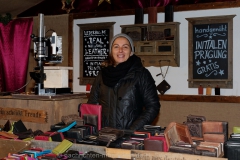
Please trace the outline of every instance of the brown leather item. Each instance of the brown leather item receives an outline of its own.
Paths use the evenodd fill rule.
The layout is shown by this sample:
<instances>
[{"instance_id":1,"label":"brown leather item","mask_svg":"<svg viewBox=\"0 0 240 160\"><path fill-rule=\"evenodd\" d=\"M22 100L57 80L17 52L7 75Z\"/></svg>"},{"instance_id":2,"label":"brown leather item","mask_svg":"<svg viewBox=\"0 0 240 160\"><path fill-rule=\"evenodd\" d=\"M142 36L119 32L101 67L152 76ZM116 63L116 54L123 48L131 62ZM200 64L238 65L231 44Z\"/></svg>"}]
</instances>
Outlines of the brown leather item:
<instances>
[{"instance_id":1,"label":"brown leather item","mask_svg":"<svg viewBox=\"0 0 240 160\"><path fill-rule=\"evenodd\" d=\"M218 158L222 153L223 152L222 148L221 143L215 142L202 142L197 146L204 147L212 148L216 149L217 155Z\"/></svg>"},{"instance_id":2,"label":"brown leather item","mask_svg":"<svg viewBox=\"0 0 240 160\"><path fill-rule=\"evenodd\" d=\"M221 134L222 133L218 134L210 133L205 133L203 136L204 141L209 142L217 142L224 143L226 141L226 137L223 133Z\"/></svg>"},{"instance_id":3,"label":"brown leather item","mask_svg":"<svg viewBox=\"0 0 240 160\"><path fill-rule=\"evenodd\" d=\"M222 122L218 121L206 121L202 122L202 128L203 134L206 133L212 133L210 132L218 133L216 132L220 133L223 133L223 126Z\"/></svg>"},{"instance_id":4,"label":"brown leather item","mask_svg":"<svg viewBox=\"0 0 240 160\"><path fill-rule=\"evenodd\" d=\"M0 131L0 136L2 136L10 139L14 139L18 138L18 136L14 134L8 132L2 131Z\"/></svg>"},{"instance_id":5,"label":"brown leather item","mask_svg":"<svg viewBox=\"0 0 240 160\"><path fill-rule=\"evenodd\" d=\"M107 147L111 144L110 143L116 140L124 135L124 131L122 130L117 129L109 127L106 127L102 128L99 132L98 138L97 138L99 141L108 142Z\"/></svg>"},{"instance_id":6,"label":"brown leather item","mask_svg":"<svg viewBox=\"0 0 240 160\"><path fill-rule=\"evenodd\" d=\"M145 150L158 151L163 151L163 141L159 140L155 140L149 139L148 138L144 140L144 148Z\"/></svg>"},{"instance_id":7,"label":"brown leather item","mask_svg":"<svg viewBox=\"0 0 240 160\"><path fill-rule=\"evenodd\" d=\"M198 146L197 145L196 149L199 150L212 152L216 152L217 151L213 148L206 147Z\"/></svg>"},{"instance_id":8,"label":"brown leather item","mask_svg":"<svg viewBox=\"0 0 240 160\"><path fill-rule=\"evenodd\" d=\"M75 114L69 114L71 115L63 116L61 118L62 122L66 123L64 124L69 124L73 122L74 121L76 121L78 126L80 126L84 125L84 121L79 115Z\"/></svg>"},{"instance_id":9,"label":"brown leather item","mask_svg":"<svg viewBox=\"0 0 240 160\"><path fill-rule=\"evenodd\" d=\"M168 149L171 146L175 145L179 142L182 141L189 144L193 144L189 130L187 126L179 123L173 122L171 122L167 127L164 132L165 137L168 145Z\"/></svg>"}]
</instances>

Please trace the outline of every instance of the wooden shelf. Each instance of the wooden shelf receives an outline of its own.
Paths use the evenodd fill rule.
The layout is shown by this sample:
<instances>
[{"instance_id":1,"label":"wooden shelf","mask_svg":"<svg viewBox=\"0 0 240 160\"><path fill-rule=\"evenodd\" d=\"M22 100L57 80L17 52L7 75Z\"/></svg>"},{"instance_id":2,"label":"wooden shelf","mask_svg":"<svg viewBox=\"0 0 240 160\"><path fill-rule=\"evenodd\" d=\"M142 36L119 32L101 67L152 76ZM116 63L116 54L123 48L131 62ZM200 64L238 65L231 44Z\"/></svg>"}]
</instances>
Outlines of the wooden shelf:
<instances>
[{"instance_id":1,"label":"wooden shelf","mask_svg":"<svg viewBox=\"0 0 240 160\"><path fill-rule=\"evenodd\" d=\"M238 96L225 96L213 95L209 96L205 95L159 95L160 101L180 101L197 102L205 102L222 103L240 103L240 97Z\"/></svg>"},{"instance_id":2,"label":"wooden shelf","mask_svg":"<svg viewBox=\"0 0 240 160\"><path fill-rule=\"evenodd\" d=\"M178 22L168 22L164 23L139 24L129 25L123 25L119 26L122 28L122 33L124 33L128 35L132 38L134 42L135 54L139 56L142 60L142 62L145 67L150 66L168 66L179 67L180 65L179 41L179 27L180 23Z\"/></svg>"}]
</instances>

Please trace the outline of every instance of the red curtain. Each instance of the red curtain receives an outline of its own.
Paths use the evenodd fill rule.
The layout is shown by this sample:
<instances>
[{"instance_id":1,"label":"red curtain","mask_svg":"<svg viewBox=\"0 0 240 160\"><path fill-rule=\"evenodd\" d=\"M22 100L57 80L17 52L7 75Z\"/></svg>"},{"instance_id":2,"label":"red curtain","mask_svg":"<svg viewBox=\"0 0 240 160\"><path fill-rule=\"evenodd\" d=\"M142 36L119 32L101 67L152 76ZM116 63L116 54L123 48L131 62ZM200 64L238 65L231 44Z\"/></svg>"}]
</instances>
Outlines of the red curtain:
<instances>
[{"instance_id":1,"label":"red curtain","mask_svg":"<svg viewBox=\"0 0 240 160\"><path fill-rule=\"evenodd\" d=\"M17 90L20 89L19 92L23 92L25 88L19 89L22 87L26 84L27 69L28 65L28 61L30 49L31 39L30 35L32 34L33 20L33 18L22 18L20 19L16 19L11 21L6 25L0 23L0 91L5 91L12 92Z\"/></svg>"}]
</instances>

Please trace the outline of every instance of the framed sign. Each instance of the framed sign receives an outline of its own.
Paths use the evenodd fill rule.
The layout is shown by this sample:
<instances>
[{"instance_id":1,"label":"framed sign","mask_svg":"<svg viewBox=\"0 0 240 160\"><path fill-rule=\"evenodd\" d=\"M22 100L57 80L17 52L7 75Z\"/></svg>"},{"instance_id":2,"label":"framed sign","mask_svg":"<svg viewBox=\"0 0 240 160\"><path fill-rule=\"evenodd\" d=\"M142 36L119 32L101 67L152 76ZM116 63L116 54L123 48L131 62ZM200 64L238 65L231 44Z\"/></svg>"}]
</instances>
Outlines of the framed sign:
<instances>
[{"instance_id":1,"label":"framed sign","mask_svg":"<svg viewBox=\"0 0 240 160\"><path fill-rule=\"evenodd\" d=\"M79 44L80 50L80 70L79 68L80 74L80 78L79 84L81 85L92 84L95 78L100 70L100 64L108 58L109 52L109 44L113 35L113 26L116 22L105 22L107 23L102 23L82 24L78 24L80 31L80 46Z\"/></svg>"},{"instance_id":2,"label":"framed sign","mask_svg":"<svg viewBox=\"0 0 240 160\"><path fill-rule=\"evenodd\" d=\"M229 15L225 16L202 17L194 18L186 18L188 21L188 31L189 29L188 38L189 38L188 45L189 70L188 77L189 88L196 88L200 85L206 88L209 84L212 87L229 88L233 88L233 19L236 15Z\"/></svg>"}]
</instances>

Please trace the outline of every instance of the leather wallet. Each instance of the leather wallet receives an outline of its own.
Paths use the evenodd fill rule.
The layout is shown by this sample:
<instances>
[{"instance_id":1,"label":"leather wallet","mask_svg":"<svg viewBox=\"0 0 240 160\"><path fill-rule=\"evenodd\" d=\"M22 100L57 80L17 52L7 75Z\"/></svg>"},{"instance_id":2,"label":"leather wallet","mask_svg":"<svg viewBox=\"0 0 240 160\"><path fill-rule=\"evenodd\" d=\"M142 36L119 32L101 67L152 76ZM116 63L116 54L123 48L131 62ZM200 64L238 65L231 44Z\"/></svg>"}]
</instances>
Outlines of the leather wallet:
<instances>
[{"instance_id":1,"label":"leather wallet","mask_svg":"<svg viewBox=\"0 0 240 160\"><path fill-rule=\"evenodd\" d=\"M200 146L196 146L196 152L194 153L200 152L199 155L208 156L213 157L217 157L217 153L215 148L204 147Z\"/></svg>"},{"instance_id":2,"label":"leather wallet","mask_svg":"<svg viewBox=\"0 0 240 160\"><path fill-rule=\"evenodd\" d=\"M89 114L85 114L84 113L83 118L85 122L85 124L91 125L94 126L98 126L98 116L96 115Z\"/></svg>"},{"instance_id":3,"label":"leather wallet","mask_svg":"<svg viewBox=\"0 0 240 160\"><path fill-rule=\"evenodd\" d=\"M217 156L218 157L223 153L223 149L221 143L215 142L199 142L201 143L197 146L202 147L214 148L216 150Z\"/></svg>"},{"instance_id":4,"label":"leather wallet","mask_svg":"<svg viewBox=\"0 0 240 160\"><path fill-rule=\"evenodd\" d=\"M192 137L203 137L202 130L202 122L183 122L183 124L188 126L189 131Z\"/></svg>"},{"instance_id":5,"label":"leather wallet","mask_svg":"<svg viewBox=\"0 0 240 160\"><path fill-rule=\"evenodd\" d=\"M148 138L144 140L144 148L145 150L158 151L163 151L163 141L159 140L158 140Z\"/></svg>"},{"instance_id":6,"label":"leather wallet","mask_svg":"<svg viewBox=\"0 0 240 160\"><path fill-rule=\"evenodd\" d=\"M201 122L206 121L206 117L205 116L197 115L193 115L189 114L187 117L187 122Z\"/></svg>"},{"instance_id":7,"label":"leather wallet","mask_svg":"<svg viewBox=\"0 0 240 160\"><path fill-rule=\"evenodd\" d=\"M164 95L165 92L171 88L171 87L166 80L164 80L158 85L157 86L157 90L161 93L159 94Z\"/></svg>"},{"instance_id":8,"label":"leather wallet","mask_svg":"<svg viewBox=\"0 0 240 160\"><path fill-rule=\"evenodd\" d=\"M74 129L71 129L65 133L65 136L68 138L75 139L77 144L79 142L82 140L82 139L86 134L84 129L80 128L76 129L77 128L72 128Z\"/></svg>"},{"instance_id":9,"label":"leather wallet","mask_svg":"<svg viewBox=\"0 0 240 160\"><path fill-rule=\"evenodd\" d=\"M190 147L178 146L170 146L169 148L169 152L183 153L190 154L195 154L195 148L194 147Z\"/></svg>"},{"instance_id":10,"label":"leather wallet","mask_svg":"<svg viewBox=\"0 0 240 160\"><path fill-rule=\"evenodd\" d=\"M179 142L184 142L189 144L193 144L189 130L187 126L176 122L171 122L167 127L164 132L165 137L168 145L168 147L175 145Z\"/></svg>"},{"instance_id":11,"label":"leather wallet","mask_svg":"<svg viewBox=\"0 0 240 160\"><path fill-rule=\"evenodd\" d=\"M124 131L117 129L109 127L106 127L102 128L99 132L98 139L99 141L108 142L108 144L106 145L107 147L111 144L110 143L116 140L124 135Z\"/></svg>"},{"instance_id":12,"label":"leather wallet","mask_svg":"<svg viewBox=\"0 0 240 160\"><path fill-rule=\"evenodd\" d=\"M121 143L121 148L124 149L131 149L142 150L144 145L142 142L134 140L128 140Z\"/></svg>"},{"instance_id":13,"label":"leather wallet","mask_svg":"<svg viewBox=\"0 0 240 160\"><path fill-rule=\"evenodd\" d=\"M227 138L228 136L228 122L224 121L206 121L202 122L202 128L203 134L206 133L224 133Z\"/></svg>"},{"instance_id":14,"label":"leather wallet","mask_svg":"<svg viewBox=\"0 0 240 160\"><path fill-rule=\"evenodd\" d=\"M77 123L77 125L80 125L78 126L83 125L84 125L84 121L79 115L75 114L69 114L71 115L63 116L61 117L62 123L63 121L65 125L66 123L66 125L72 123L74 121L78 122Z\"/></svg>"},{"instance_id":15,"label":"leather wallet","mask_svg":"<svg viewBox=\"0 0 240 160\"><path fill-rule=\"evenodd\" d=\"M168 148L165 136L163 135L155 135L157 136L152 136L148 139L162 141L163 143L163 150L161 151L168 152Z\"/></svg>"},{"instance_id":16,"label":"leather wallet","mask_svg":"<svg viewBox=\"0 0 240 160\"><path fill-rule=\"evenodd\" d=\"M89 114L93 115L97 115L98 117L98 130L101 130L102 127L101 126L102 111L102 107L101 105L93 104L92 104L83 103L79 104L78 110L81 118L83 118L83 115Z\"/></svg>"},{"instance_id":17,"label":"leather wallet","mask_svg":"<svg viewBox=\"0 0 240 160\"><path fill-rule=\"evenodd\" d=\"M207 133L203 134L203 140L207 142L216 142L225 143L223 142L227 141L227 137L222 133Z\"/></svg>"},{"instance_id":18,"label":"leather wallet","mask_svg":"<svg viewBox=\"0 0 240 160\"><path fill-rule=\"evenodd\" d=\"M57 155L58 155L65 152L65 151L71 147L73 143L65 139L53 149L52 152L53 153Z\"/></svg>"}]
</instances>

